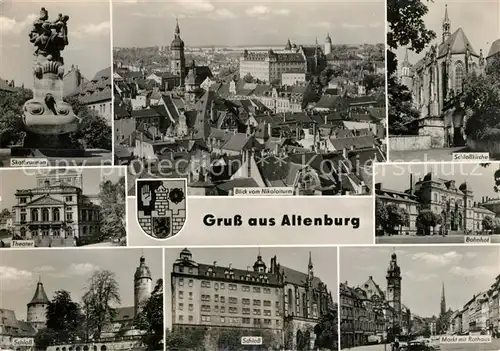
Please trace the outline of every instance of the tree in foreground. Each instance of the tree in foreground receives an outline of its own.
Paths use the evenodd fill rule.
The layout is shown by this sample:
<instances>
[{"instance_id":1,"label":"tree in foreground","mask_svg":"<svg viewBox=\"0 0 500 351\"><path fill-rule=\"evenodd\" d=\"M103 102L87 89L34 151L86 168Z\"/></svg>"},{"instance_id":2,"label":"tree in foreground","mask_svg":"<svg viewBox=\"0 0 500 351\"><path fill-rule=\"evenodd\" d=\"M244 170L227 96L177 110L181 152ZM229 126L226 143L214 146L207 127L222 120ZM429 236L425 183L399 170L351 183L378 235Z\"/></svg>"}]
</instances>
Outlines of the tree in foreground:
<instances>
[{"instance_id":1,"label":"tree in foreground","mask_svg":"<svg viewBox=\"0 0 500 351\"><path fill-rule=\"evenodd\" d=\"M79 144L83 147L89 149L97 149L112 150L112 131L105 118L101 117L96 111L90 109L86 106L81 104L77 96L65 98L65 101L71 104L74 112L81 120L78 131L70 135L71 139L75 144Z\"/></svg>"},{"instance_id":2,"label":"tree in foreground","mask_svg":"<svg viewBox=\"0 0 500 351\"><path fill-rule=\"evenodd\" d=\"M87 290L83 296L84 311L87 322L88 334L93 340L100 339L104 326L111 321L112 321L115 316L115 311L112 305L121 303L118 285L115 274L107 270L102 270L100 271L95 271L89 280Z\"/></svg>"},{"instance_id":3,"label":"tree in foreground","mask_svg":"<svg viewBox=\"0 0 500 351\"><path fill-rule=\"evenodd\" d=\"M135 318L134 323L135 327L146 332L142 337L142 341L147 350L159 350L163 348L161 343L163 338L164 325L163 316L163 279L158 279L151 295L149 299L143 303L138 314Z\"/></svg>"},{"instance_id":4,"label":"tree in foreground","mask_svg":"<svg viewBox=\"0 0 500 351\"><path fill-rule=\"evenodd\" d=\"M84 339L85 334L82 326L84 322L84 318L78 304L71 299L70 293L64 290L55 291L55 296L49 303L47 307L46 314L47 322L46 327L38 332L35 337L35 344L38 349L45 349L51 345L64 343L79 339Z\"/></svg>"},{"instance_id":5,"label":"tree in foreground","mask_svg":"<svg viewBox=\"0 0 500 351\"><path fill-rule=\"evenodd\" d=\"M25 135L24 127L22 122L23 108L24 103L33 97L32 91L24 88L17 88L15 92L10 92L0 91L0 148L6 148L15 145L17 145L21 143Z\"/></svg>"},{"instance_id":6,"label":"tree in foreground","mask_svg":"<svg viewBox=\"0 0 500 351\"><path fill-rule=\"evenodd\" d=\"M179 328L172 330L167 330L166 334L165 341L166 350L173 351L203 351L205 350L204 346L205 342L206 333L204 329L198 328L190 329L192 328Z\"/></svg>"},{"instance_id":7,"label":"tree in foreground","mask_svg":"<svg viewBox=\"0 0 500 351\"><path fill-rule=\"evenodd\" d=\"M400 47L408 47L408 49L418 54L437 36L433 31L426 28L423 18L428 13L427 1L421 0L388 0L386 5L387 11L388 32L387 35L387 55L388 99L390 108L388 112L390 130L390 134L405 134L407 131L404 124L419 114L411 108L411 96L399 82L396 76L398 65L396 54L396 50Z\"/></svg>"},{"instance_id":8,"label":"tree in foreground","mask_svg":"<svg viewBox=\"0 0 500 351\"><path fill-rule=\"evenodd\" d=\"M442 218L430 210L426 209L421 211L420 212L416 218L416 222L417 228L418 228L420 233L424 235L430 235L430 227L434 228L440 223L441 219Z\"/></svg>"},{"instance_id":9,"label":"tree in foreground","mask_svg":"<svg viewBox=\"0 0 500 351\"><path fill-rule=\"evenodd\" d=\"M115 183L109 180L105 181L100 184L100 189L99 196L101 204L100 213L100 221L101 239L115 239L122 240L126 235L125 213L126 211L126 190L125 177L123 176Z\"/></svg>"},{"instance_id":10,"label":"tree in foreground","mask_svg":"<svg viewBox=\"0 0 500 351\"><path fill-rule=\"evenodd\" d=\"M407 211L403 208L391 203L386 205L381 202L376 202L376 216L377 224L381 226L385 233L391 234L395 234L400 231L402 226L408 226L409 222L409 215Z\"/></svg>"},{"instance_id":11,"label":"tree in foreground","mask_svg":"<svg viewBox=\"0 0 500 351\"><path fill-rule=\"evenodd\" d=\"M316 336L315 344L316 348L330 350L336 350L338 342L338 330L337 315L337 311L329 311L326 315L322 316L319 323L314 327L314 332Z\"/></svg>"},{"instance_id":12,"label":"tree in foreground","mask_svg":"<svg viewBox=\"0 0 500 351\"><path fill-rule=\"evenodd\" d=\"M485 216L482 221L482 228L485 230L493 230L494 228L494 221L492 217L490 216Z\"/></svg>"}]
</instances>

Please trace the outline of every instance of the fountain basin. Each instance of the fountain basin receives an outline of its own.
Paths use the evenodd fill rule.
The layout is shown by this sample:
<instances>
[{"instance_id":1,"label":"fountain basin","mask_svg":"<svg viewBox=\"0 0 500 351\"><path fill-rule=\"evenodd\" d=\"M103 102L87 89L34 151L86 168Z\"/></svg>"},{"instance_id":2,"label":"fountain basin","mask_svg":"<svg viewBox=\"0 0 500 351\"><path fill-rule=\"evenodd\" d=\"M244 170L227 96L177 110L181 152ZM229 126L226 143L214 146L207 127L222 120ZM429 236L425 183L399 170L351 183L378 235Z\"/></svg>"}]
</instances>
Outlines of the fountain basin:
<instances>
[{"instance_id":1,"label":"fountain basin","mask_svg":"<svg viewBox=\"0 0 500 351\"><path fill-rule=\"evenodd\" d=\"M37 134L48 135L57 135L70 133L78 130L80 119L73 111L71 105L62 101L55 102L50 108L43 99L31 99L26 102L23 109L24 113L22 119L26 129L30 132Z\"/></svg>"}]
</instances>

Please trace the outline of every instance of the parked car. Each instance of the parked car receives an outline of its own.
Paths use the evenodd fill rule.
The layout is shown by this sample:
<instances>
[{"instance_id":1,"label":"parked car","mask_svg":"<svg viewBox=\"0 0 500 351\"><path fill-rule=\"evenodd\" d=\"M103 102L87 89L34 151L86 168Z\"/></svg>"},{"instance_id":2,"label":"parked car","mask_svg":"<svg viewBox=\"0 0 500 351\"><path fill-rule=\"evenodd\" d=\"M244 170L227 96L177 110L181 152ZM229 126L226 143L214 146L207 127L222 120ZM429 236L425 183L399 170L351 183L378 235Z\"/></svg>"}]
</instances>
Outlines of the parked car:
<instances>
[{"instance_id":1,"label":"parked car","mask_svg":"<svg viewBox=\"0 0 500 351\"><path fill-rule=\"evenodd\" d=\"M412 341L407 344L407 345L400 348L400 351L435 351L436 349L432 346L429 345L429 344L422 340L417 340L419 341Z\"/></svg>"}]
</instances>

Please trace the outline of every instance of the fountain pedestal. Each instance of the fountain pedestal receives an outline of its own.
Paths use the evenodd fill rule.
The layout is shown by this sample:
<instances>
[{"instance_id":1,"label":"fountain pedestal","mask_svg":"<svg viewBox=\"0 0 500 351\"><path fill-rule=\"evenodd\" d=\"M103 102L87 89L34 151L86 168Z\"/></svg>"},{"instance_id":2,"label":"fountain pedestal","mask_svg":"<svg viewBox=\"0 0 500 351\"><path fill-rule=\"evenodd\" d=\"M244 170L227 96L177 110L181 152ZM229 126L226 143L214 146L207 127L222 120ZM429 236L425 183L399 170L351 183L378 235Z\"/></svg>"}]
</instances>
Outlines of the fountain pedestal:
<instances>
[{"instance_id":1,"label":"fountain pedestal","mask_svg":"<svg viewBox=\"0 0 500 351\"><path fill-rule=\"evenodd\" d=\"M63 100L63 91L64 61L60 53L68 43L67 34L67 22L70 17L59 14L57 21L48 21L48 11L42 8L38 19L34 21L32 30L30 34L30 40L35 46L33 74L34 74L34 85L33 98L24 103L22 119L26 133L22 146L12 148L11 155L16 156L77 157L85 155L85 151L82 147L71 141L70 133L77 132L80 120L75 114L71 105Z\"/></svg>"}]
</instances>

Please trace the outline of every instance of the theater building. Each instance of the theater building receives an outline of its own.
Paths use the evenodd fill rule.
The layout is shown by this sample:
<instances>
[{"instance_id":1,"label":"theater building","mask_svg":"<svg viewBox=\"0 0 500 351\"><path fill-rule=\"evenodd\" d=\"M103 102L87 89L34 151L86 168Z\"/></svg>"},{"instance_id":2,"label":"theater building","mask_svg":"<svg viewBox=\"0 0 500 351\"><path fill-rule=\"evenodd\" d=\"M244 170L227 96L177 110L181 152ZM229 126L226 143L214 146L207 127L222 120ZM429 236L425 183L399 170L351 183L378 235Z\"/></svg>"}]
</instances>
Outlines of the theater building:
<instances>
[{"instance_id":1,"label":"theater building","mask_svg":"<svg viewBox=\"0 0 500 351\"><path fill-rule=\"evenodd\" d=\"M98 197L83 195L83 178L81 172L70 170L53 170L48 173L36 176L36 184L35 188L17 190L15 194L17 204L12 208L15 214L13 226L14 236L23 240L35 240L35 246L74 246L77 239L84 239L96 236L100 234L99 213L100 208Z\"/></svg>"}]
</instances>

